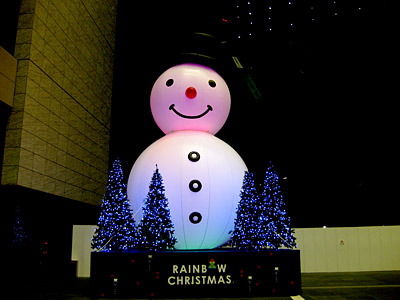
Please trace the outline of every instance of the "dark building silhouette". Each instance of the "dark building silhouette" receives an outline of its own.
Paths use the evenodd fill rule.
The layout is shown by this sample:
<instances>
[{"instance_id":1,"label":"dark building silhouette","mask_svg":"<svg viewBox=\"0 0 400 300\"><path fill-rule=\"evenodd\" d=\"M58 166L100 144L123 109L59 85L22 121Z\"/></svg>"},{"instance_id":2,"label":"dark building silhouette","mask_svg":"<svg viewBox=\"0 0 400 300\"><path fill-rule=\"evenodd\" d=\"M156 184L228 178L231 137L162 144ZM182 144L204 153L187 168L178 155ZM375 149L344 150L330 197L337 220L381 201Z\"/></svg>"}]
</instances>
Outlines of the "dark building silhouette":
<instances>
[{"instance_id":1,"label":"dark building silhouette","mask_svg":"<svg viewBox=\"0 0 400 300\"><path fill-rule=\"evenodd\" d=\"M15 214L17 207L25 228L20 229L29 237L27 244L32 265L43 270L50 269L55 272L63 270L69 265L72 228L72 224L92 224L96 222L97 210L106 186L108 170L111 110L115 40L116 15L117 1L55 1L23 0L19 1L7 1L1 4L1 32L0 47L1 121L1 175L0 198L2 203L4 239L12 250L12 225L15 221ZM4 96L4 84L12 91Z\"/></svg>"}]
</instances>

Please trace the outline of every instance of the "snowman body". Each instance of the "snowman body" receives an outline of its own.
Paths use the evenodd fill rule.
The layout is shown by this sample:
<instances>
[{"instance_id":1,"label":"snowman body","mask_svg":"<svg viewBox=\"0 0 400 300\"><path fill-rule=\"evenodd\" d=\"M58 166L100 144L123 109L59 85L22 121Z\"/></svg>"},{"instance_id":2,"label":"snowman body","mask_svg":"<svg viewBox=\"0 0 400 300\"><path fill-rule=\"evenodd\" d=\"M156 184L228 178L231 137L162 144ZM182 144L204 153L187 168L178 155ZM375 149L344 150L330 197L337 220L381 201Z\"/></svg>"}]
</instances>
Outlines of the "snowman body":
<instances>
[{"instance_id":1,"label":"snowman body","mask_svg":"<svg viewBox=\"0 0 400 300\"><path fill-rule=\"evenodd\" d=\"M234 149L214 135L223 125L229 113L230 105L230 94L225 82L214 70L200 65L185 64L171 68L161 75L154 85L151 97L151 107L154 119L158 125L166 134L147 148L139 157L132 168L128 182L128 193L135 219L140 221L151 178L157 164L164 181L165 191L177 240L175 249L212 249L224 244L230 239L240 195L240 191L246 166Z\"/></svg>"},{"instance_id":2,"label":"snowman body","mask_svg":"<svg viewBox=\"0 0 400 300\"><path fill-rule=\"evenodd\" d=\"M211 249L219 246L227 242L234 227L234 220L244 173L246 167L240 157L231 147L221 140L206 132L196 131L179 131L168 134L151 145L140 156L133 167L129 180L130 192L140 201L132 201L133 211L138 213L135 218L141 219L143 202L147 195L149 182L156 164L163 177L165 188L165 194L169 201L169 207L177 241L175 249Z\"/></svg>"}]
</instances>

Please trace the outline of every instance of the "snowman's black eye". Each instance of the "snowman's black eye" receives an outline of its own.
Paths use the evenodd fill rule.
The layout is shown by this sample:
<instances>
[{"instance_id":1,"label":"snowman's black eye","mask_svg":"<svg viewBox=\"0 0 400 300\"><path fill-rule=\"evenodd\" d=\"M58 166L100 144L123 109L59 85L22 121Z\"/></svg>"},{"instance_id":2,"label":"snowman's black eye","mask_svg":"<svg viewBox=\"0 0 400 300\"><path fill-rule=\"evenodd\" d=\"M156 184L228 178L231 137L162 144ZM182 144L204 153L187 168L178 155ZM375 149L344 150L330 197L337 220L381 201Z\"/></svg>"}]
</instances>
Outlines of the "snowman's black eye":
<instances>
[{"instance_id":1,"label":"snowman's black eye","mask_svg":"<svg viewBox=\"0 0 400 300\"><path fill-rule=\"evenodd\" d=\"M213 80L209 80L208 83L210 86L211 87L213 88L216 87L216 82Z\"/></svg>"},{"instance_id":2,"label":"snowman's black eye","mask_svg":"<svg viewBox=\"0 0 400 300\"><path fill-rule=\"evenodd\" d=\"M166 86L170 87L171 86L173 85L174 81L173 79L168 79L166 82Z\"/></svg>"}]
</instances>

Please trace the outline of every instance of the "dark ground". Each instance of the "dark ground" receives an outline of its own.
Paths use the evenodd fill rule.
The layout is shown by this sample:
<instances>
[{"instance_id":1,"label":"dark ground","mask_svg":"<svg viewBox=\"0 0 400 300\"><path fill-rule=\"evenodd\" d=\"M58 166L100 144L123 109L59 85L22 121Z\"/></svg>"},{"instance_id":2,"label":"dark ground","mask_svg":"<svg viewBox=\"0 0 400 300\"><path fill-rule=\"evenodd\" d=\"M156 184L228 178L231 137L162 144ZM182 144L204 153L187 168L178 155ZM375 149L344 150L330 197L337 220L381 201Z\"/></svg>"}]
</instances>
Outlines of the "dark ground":
<instances>
[{"instance_id":1,"label":"dark ground","mask_svg":"<svg viewBox=\"0 0 400 300\"><path fill-rule=\"evenodd\" d=\"M341 273L302 273L302 285L303 293L301 297L297 296L289 297L257 298L252 299L295 300L377 300L396 300L400 299L400 271L388 271L384 272L363 272ZM96 299L90 297L89 284L89 279L77 279L67 285L63 284L42 284L40 299L51 300L59 300L63 299L74 300L87 300ZM251 299L249 298L228 298L231 299Z\"/></svg>"}]
</instances>

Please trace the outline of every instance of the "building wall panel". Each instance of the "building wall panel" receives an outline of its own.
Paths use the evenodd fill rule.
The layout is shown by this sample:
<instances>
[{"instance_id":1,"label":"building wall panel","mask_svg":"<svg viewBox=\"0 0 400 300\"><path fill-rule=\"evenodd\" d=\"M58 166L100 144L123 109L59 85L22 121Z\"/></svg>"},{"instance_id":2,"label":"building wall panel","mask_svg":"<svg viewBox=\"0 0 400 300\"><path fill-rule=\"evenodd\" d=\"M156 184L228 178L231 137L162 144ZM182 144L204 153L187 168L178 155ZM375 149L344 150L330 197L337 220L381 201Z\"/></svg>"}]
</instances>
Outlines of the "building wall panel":
<instances>
[{"instance_id":1,"label":"building wall panel","mask_svg":"<svg viewBox=\"0 0 400 300\"><path fill-rule=\"evenodd\" d=\"M15 52L18 63L15 86L14 107L7 128L6 146L2 174L2 184L20 185L45 192L93 204L99 204L107 182L113 66L114 61L116 0L100 1L74 1L22 0ZM14 135L21 137L18 145ZM32 163L27 157L33 157ZM28 179L28 173L33 177Z\"/></svg>"}]
</instances>

